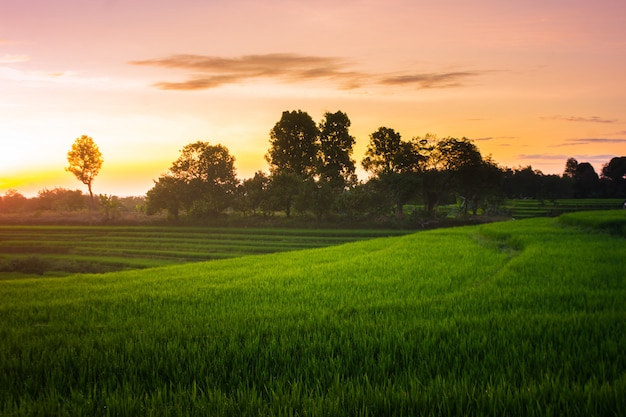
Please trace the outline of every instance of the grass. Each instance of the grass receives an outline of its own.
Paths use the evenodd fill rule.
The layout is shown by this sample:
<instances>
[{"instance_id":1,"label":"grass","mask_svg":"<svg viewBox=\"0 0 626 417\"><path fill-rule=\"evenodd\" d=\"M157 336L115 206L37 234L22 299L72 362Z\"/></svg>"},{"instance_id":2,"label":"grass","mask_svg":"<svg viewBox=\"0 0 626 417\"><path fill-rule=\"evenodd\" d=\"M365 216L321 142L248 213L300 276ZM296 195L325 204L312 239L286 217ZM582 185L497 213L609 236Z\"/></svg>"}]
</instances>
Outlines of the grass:
<instances>
[{"instance_id":1,"label":"grass","mask_svg":"<svg viewBox=\"0 0 626 417\"><path fill-rule=\"evenodd\" d=\"M400 237L373 239L338 246L104 274L0 281L0 415L150 415L275 416L504 415L548 416L553 415L626 415L626 304L626 243L622 237L594 231L565 223L558 219L542 218L458 228L433 230ZM613 213L597 213L595 219L608 218Z\"/></svg>"},{"instance_id":2,"label":"grass","mask_svg":"<svg viewBox=\"0 0 626 417\"><path fill-rule=\"evenodd\" d=\"M566 213L593 210L591 211L604 210L609 210L622 208L624 201L623 199L569 199L547 200L537 200L533 199L521 200L507 200L506 207L510 212L512 217L519 219L543 216L557 216Z\"/></svg>"},{"instance_id":3,"label":"grass","mask_svg":"<svg viewBox=\"0 0 626 417\"><path fill-rule=\"evenodd\" d=\"M104 226L99 227L83 226L0 226L0 279L41 275L56 276L79 272L108 272L116 270L143 268L180 263L229 258L257 254L321 247L383 236L404 234L407 232L386 230L334 230L300 229L210 228L171 227L152 227L148 226L128 227Z\"/></svg>"}]
</instances>

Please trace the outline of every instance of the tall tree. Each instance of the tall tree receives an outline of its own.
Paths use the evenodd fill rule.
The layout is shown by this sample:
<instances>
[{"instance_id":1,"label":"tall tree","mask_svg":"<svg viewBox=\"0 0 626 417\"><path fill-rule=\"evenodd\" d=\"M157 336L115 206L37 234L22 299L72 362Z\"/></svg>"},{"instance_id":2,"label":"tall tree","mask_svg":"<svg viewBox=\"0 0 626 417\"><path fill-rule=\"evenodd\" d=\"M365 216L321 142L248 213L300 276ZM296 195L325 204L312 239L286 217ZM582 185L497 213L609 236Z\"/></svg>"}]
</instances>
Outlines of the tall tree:
<instances>
[{"instance_id":1,"label":"tall tree","mask_svg":"<svg viewBox=\"0 0 626 417\"><path fill-rule=\"evenodd\" d=\"M294 174L303 179L311 178L316 172L319 144L318 145L319 131L315 123L308 113L299 110L283 112L282 116L270 132L270 148L265 158L269 164L271 173L286 172Z\"/></svg>"},{"instance_id":2,"label":"tall tree","mask_svg":"<svg viewBox=\"0 0 626 417\"><path fill-rule=\"evenodd\" d=\"M355 163L351 156L355 142L355 138L349 134L349 129L351 122L347 115L341 111L333 113L328 112L324 114L324 118L319 126L320 149L319 166L318 173L320 177L330 183L343 187L354 180Z\"/></svg>"},{"instance_id":3,"label":"tall tree","mask_svg":"<svg viewBox=\"0 0 626 417\"><path fill-rule=\"evenodd\" d=\"M84 135L76 139L67 155L69 166L65 170L74 174L83 184L87 185L90 197L92 211L94 207L94 198L92 190L92 184L95 178L98 174L101 168L103 161L102 155L98 147L94 142L92 138Z\"/></svg>"}]
</instances>

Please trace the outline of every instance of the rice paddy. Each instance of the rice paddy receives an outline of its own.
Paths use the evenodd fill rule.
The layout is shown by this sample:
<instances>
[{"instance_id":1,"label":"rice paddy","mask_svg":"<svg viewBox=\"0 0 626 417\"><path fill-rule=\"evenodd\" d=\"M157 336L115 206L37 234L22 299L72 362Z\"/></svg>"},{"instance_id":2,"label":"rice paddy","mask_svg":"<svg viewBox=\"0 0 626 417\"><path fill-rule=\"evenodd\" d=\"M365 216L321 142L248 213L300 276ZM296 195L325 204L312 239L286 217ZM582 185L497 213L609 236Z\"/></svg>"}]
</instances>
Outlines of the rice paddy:
<instances>
[{"instance_id":1,"label":"rice paddy","mask_svg":"<svg viewBox=\"0 0 626 417\"><path fill-rule=\"evenodd\" d=\"M626 212L600 212L568 220L541 218L421 232L400 237L384 237L334 246L101 274L80 274L63 277L7 279L0 282L0 415L144 415L281 416L548 415L624 416L626 408L626 262L626 241L618 234L607 233L599 219L612 217L611 222L626 222Z\"/></svg>"}]
</instances>

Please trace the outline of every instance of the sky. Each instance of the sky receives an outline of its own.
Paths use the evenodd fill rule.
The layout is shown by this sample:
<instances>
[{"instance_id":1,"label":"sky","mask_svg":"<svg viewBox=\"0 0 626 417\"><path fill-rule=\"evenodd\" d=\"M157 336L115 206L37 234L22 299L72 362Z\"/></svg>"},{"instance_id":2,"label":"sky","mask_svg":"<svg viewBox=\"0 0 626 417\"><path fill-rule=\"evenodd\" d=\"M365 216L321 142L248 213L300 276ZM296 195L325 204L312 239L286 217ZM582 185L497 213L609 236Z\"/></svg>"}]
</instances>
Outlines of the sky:
<instances>
[{"instance_id":1,"label":"sky","mask_svg":"<svg viewBox=\"0 0 626 417\"><path fill-rule=\"evenodd\" d=\"M598 173L612 157L626 155L626 2L622 0L529 0L509 2L498 0L263 0L0 0L0 196L12 188L26 196L57 187L87 190L66 168L70 146L81 134L91 136L102 152L104 163L93 185L94 193L127 196L143 196L177 159L183 146L200 140L226 146L234 157L238 178L251 178L257 170L269 171L264 157L269 147L269 132L286 110L304 110L318 123L326 112L344 111L352 121L351 132L356 139L353 158L360 163L371 134L382 126L393 128L406 139L431 133L441 137L472 138L484 157L490 155L500 165L514 168L530 166L547 174L562 174L568 157L592 164ZM368 174L359 169L359 178L365 180Z\"/></svg>"}]
</instances>

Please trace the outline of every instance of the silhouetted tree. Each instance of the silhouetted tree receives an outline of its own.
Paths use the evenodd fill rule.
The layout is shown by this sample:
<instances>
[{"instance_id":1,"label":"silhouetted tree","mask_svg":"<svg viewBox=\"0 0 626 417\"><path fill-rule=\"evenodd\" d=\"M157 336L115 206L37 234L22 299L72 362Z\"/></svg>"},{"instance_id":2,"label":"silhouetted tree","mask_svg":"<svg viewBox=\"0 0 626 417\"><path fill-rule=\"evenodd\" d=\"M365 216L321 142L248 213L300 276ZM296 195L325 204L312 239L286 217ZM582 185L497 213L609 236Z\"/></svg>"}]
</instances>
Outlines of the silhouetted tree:
<instances>
[{"instance_id":1,"label":"silhouetted tree","mask_svg":"<svg viewBox=\"0 0 626 417\"><path fill-rule=\"evenodd\" d=\"M69 166L65 170L74 174L78 180L87 185L90 197L92 211L94 208L94 198L92 188L92 184L95 178L98 174L101 168L103 161L102 155L98 147L94 142L92 138L83 134L81 137L76 139L67 155Z\"/></svg>"},{"instance_id":2,"label":"silhouetted tree","mask_svg":"<svg viewBox=\"0 0 626 417\"><path fill-rule=\"evenodd\" d=\"M610 179L610 183L608 185L610 189L609 191L612 196L617 197L626 197L626 156L615 157L602 167L602 177Z\"/></svg>"},{"instance_id":3,"label":"silhouetted tree","mask_svg":"<svg viewBox=\"0 0 626 417\"><path fill-rule=\"evenodd\" d=\"M450 137L439 140L434 135L428 135L424 138L415 138L414 140L419 146L419 151L423 158L423 166L421 172L423 187L423 194L427 212L433 213L444 196L451 193L458 193L468 200L473 201L477 199L480 187L480 183L482 176L483 162L480 153L472 141L466 138L459 139Z\"/></svg>"},{"instance_id":4,"label":"silhouetted tree","mask_svg":"<svg viewBox=\"0 0 626 417\"><path fill-rule=\"evenodd\" d=\"M365 157L361 163L364 169L372 173L377 178L381 185L388 189L395 205L395 214L398 219L403 218L403 207L416 193L420 185L420 178L416 174L422 171L425 158L420 152L419 144L413 140L409 141L403 141L400 134L393 129L381 126L377 131L371 134Z\"/></svg>"},{"instance_id":5,"label":"silhouetted tree","mask_svg":"<svg viewBox=\"0 0 626 417\"><path fill-rule=\"evenodd\" d=\"M260 209L265 208L269 208L267 204L268 194L268 187L270 183L270 177L261 171L256 171L253 178L245 179L238 188L239 190L240 208L244 213L249 210L254 214Z\"/></svg>"},{"instance_id":6,"label":"silhouetted tree","mask_svg":"<svg viewBox=\"0 0 626 417\"><path fill-rule=\"evenodd\" d=\"M593 197L598 195L598 190L599 178L592 165L586 161L577 165L574 175L574 189L575 197L582 198L586 198Z\"/></svg>"},{"instance_id":7,"label":"silhouetted tree","mask_svg":"<svg viewBox=\"0 0 626 417\"><path fill-rule=\"evenodd\" d=\"M270 148L265 158L269 164L272 174L279 172L292 173L302 179L311 178L316 171L319 146L318 142L319 132L317 126L307 112L297 111L284 111L280 120L270 132Z\"/></svg>"},{"instance_id":8,"label":"silhouetted tree","mask_svg":"<svg viewBox=\"0 0 626 417\"><path fill-rule=\"evenodd\" d=\"M324 179L334 185L337 185L343 188L347 184L354 181L355 163L351 157L356 138L350 135L349 130L351 123L347 115L340 111L333 113L325 113L324 118L319 127L320 148L319 165L318 172L320 179Z\"/></svg>"},{"instance_id":9,"label":"silhouetted tree","mask_svg":"<svg viewBox=\"0 0 626 417\"><path fill-rule=\"evenodd\" d=\"M303 179L293 172L285 170L272 173L269 184L267 188L268 205L271 210L284 211L287 217L291 216L293 206L296 199L297 199L303 188Z\"/></svg>"},{"instance_id":10,"label":"silhouetted tree","mask_svg":"<svg viewBox=\"0 0 626 417\"><path fill-rule=\"evenodd\" d=\"M151 215L157 214L163 210L167 210L168 219L173 220L178 220L180 211L183 205L184 183L170 175L164 175L158 179L152 189L147 192L146 199L146 214Z\"/></svg>"},{"instance_id":11,"label":"silhouetted tree","mask_svg":"<svg viewBox=\"0 0 626 417\"><path fill-rule=\"evenodd\" d=\"M220 213L229 206L238 183L234 166L235 159L230 154L227 148L222 145L211 145L207 142L199 141L185 146L181 151L181 155L172 165L167 175L163 176L156 182L152 192L148 192L148 212L152 213L162 209L167 209L171 217L177 217L179 209L183 208L189 213L199 216Z\"/></svg>"}]
</instances>

